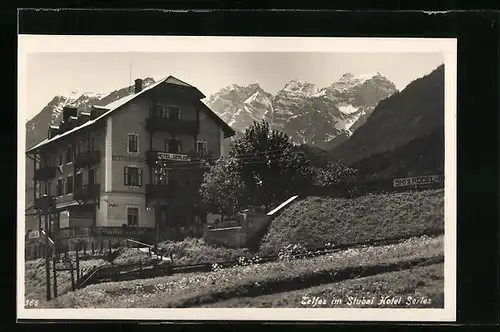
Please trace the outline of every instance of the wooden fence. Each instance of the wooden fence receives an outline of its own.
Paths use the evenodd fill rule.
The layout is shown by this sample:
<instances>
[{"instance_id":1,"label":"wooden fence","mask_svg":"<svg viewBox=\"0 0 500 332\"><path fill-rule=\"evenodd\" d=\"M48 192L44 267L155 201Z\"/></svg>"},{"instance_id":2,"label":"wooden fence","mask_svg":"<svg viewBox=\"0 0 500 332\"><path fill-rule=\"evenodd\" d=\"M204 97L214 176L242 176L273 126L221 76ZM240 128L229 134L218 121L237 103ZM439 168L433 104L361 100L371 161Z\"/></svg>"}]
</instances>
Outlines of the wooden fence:
<instances>
[{"instance_id":1,"label":"wooden fence","mask_svg":"<svg viewBox=\"0 0 500 332\"><path fill-rule=\"evenodd\" d=\"M148 263L136 263L124 265L106 266L95 267L79 279L77 288L82 288L92 284L111 281L120 281L136 279L143 279L169 275L178 273L208 272L213 270L215 266L222 268L226 268L241 265L241 261L239 260L211 262L183 265L176 265L169 262L160 262L153 260ZM431 229L424 233L410 234L404 236L360 242L305 249L297 252L291 251L290 258L298 259L318 256L343 250L368 246L381 246L399 243L413 237L426 235L429 236L437 236L443 234L443 229ZM277 261L283 257L279 252L275 254L259 257L248 257L247 260L259 264Z\"/></svg>"}]
</instances>

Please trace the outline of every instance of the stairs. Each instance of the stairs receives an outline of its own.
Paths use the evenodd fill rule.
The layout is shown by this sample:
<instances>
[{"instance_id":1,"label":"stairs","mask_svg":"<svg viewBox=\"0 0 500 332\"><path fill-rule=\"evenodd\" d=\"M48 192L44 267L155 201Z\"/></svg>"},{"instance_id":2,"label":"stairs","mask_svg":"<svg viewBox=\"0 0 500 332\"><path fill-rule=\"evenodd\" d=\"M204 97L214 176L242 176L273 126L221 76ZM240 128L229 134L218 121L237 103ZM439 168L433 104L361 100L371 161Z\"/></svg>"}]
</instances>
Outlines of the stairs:
<instances>
[{"instance_id":1,"label":"stairs","mask_svg":"<svg viewBox=\"0 0 500 332\"><path fill-rule=\"evenodd\" d=\"M149 244L134 240L128 239L126 240L129 246L132 245L136 246L137 249L142 252L146 253L150 255L152 259L157 260L169 262L171 262L171 258L156 254L153 250L154 250L154 246Z\"/></svg>"}]
</instances>

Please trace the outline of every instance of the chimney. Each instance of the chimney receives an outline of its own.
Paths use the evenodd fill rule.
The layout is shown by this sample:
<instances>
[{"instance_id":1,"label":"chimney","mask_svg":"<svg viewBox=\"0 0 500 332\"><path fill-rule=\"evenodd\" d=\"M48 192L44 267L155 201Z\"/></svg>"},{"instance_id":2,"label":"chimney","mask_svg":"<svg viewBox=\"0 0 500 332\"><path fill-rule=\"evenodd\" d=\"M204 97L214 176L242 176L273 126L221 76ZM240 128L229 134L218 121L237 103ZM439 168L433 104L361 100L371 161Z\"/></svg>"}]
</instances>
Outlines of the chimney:
<instances>
[{"instance_id":1,"label":"chimney","mask_svg":"<svg viewBox=\"0 0 500 332\"><path fill-rule=\"evenodd\" d=\"M74 107L65 106L63 109L63 121L64 123L68 123L71 116L76 117L77 115L77 109L78 108Z\"/></svg>"},{"instance_id":2,"label":"chimney","mask_svg":"<svg viewBox=\"0 0 500 332\"><path fill-rule=\"evenodd\" d=\"M141 79L136 79L135 82L135 93L138 93L142 91L143 85L143 80Z\"/></svg>"}]
</instances>

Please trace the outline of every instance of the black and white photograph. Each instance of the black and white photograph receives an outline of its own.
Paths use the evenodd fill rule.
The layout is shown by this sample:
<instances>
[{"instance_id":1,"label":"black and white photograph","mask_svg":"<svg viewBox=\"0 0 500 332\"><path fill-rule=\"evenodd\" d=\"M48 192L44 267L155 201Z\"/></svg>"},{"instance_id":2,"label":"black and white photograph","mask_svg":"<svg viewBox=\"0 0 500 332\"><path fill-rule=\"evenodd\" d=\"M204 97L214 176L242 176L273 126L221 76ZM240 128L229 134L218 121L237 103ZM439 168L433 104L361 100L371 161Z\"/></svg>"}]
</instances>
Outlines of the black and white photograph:
<instances>
[{"instance_id":1,"label":"black and white photograph","mask_svg":"<svg viewBox=\"0 0 500 332\"><path fill-rule=\"evenodd\" d=\"M49 36L19 35L18 156L18 317L42 319L108 319L339 320L453 321L456 315L456 39L422 38L201 37Z\"/></svg>"}]
</instances>

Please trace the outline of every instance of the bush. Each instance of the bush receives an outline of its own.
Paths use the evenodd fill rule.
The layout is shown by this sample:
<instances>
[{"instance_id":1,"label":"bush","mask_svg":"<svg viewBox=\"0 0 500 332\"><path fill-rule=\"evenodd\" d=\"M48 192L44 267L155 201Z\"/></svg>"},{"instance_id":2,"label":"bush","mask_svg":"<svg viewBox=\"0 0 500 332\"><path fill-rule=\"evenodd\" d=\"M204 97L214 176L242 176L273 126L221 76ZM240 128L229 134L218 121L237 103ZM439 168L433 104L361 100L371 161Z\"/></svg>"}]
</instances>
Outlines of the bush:
<instances>
[{"instance_id":1,"label":"bush","mask_svg":"<svg viewBox=\"0 0 500 332\"><path fill-rule=\"evenodd\" d=\"M175 265L184 265L204 263L212 263L224 261L238 260L241 257L251 257L250 252L246 249L233 249L212 245L207 243L202 239L188 238L179 242L167 241L159 244L159 251L167 256L171 254Z\"/></svg>"}]
</instances>

